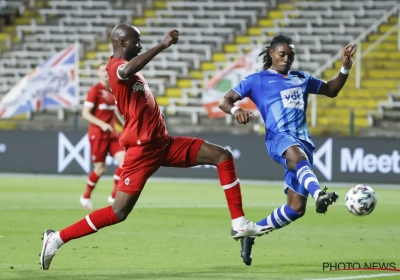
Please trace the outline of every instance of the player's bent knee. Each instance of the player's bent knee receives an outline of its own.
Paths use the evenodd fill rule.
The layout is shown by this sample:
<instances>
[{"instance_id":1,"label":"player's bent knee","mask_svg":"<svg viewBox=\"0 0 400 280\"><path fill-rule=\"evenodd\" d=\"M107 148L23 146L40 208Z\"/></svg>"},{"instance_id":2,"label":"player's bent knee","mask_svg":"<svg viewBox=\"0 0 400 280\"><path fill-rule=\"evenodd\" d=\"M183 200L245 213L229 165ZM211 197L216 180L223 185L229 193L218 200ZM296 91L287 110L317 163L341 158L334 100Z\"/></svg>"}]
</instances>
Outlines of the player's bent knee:
<instances>
[{"instance_id":1,"label":"player's bent knee","mask_svg":"<svg viewBox=\"0 0 400 280\"><path fill-rule=\"evenodd\" d=\"M115 208L113 204L113 209L114 213L116 216L119 222L122 222L126 220L128 216L131 211L125 208L116 207Z\"/></svg>"},{"instance_id":2,"label":"player's bent knee","mask_svg":"<svg viewBox=\"0 0 400 280\"><path fill-rule=\"evenodd\" d=\"M216 164L217 164L221 163L227 160L232 157L232 155L230 151L225 148L220 147L219 151L216 154Z\"/></svg>"},{"instance_id":3,"label":"player's bent knee","mask_svg":"<svg viewBox=\"0 0 400 280\"><path fill-rule=\"evenodd\" d=\"M202 164L215 165L215 166L227 160L232 157L232 155L230 151L225 148L222 147L205 141L202 145L197 156L196 163L197 164Z\"/></svg>"},{"instance_id":4,"label":"player's bent knee","mask_svg":"<svg viewBox=\"0 0 400 280\"><path fill-rule=\"evenodd\" d=\"M106 172L106 167L104 166L94 166L94 172L99 176L104 175Z\"/></svg>"},{"instance_id":5,"label":"player's bent knee","mask_svg":"<svg viewBox=\"0 0 400 280\"><path fill-rule=\"evenodd\" d=\"M135 197L135 199L130 201L122 201L117 198L119 197L116 197L116 199L112 205L112 207L113 211L117 218L119 222L121 222L127 219L128 216L132 210L136 202L138 197Z\"/></svg>"},{"instance_id":6,"label":"player's bent knee","mask_svg":"<svg viewBox=\"0 0 400 280\"><path fill-rule=\"evenodd\" d=\"M284 153L287 162L287 166L288 166L290 170L296 170L296 168L297 164L303 160L308 160L307 154L299 147L297 146L292 146Z\"/></svg>"}]
</instances>

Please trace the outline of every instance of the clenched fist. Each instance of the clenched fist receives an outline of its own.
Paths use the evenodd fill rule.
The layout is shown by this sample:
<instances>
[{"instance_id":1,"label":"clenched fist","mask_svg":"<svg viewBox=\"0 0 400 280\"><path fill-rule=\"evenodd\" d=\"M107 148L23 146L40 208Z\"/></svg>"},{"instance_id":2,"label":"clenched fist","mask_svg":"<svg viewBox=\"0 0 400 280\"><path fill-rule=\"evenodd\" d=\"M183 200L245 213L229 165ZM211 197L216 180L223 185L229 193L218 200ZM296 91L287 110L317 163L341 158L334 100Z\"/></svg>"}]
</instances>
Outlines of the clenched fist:
<instances>
[{"instance_id":1,"label":"clenched fist","mask_svg":"<svg viewBox=\"0 0 400 280\"><path fill-rule=\"evenodd\" d=\"M179 31L175 29L169 31L164 38L161 43L165 49L169 47L173 44L176 44L178 42L179 38Z\"/></svg>"},{"instance_id":2,"label":"clenched fist","mask_svg":"<svg viewBox=\"0 0 400 280\"><path fill-rule=\"evenodd\" d=\"M250 120L251 115L252 117L252 112L243 110L244 109L238 108L234 113L235 118L238 123L241 124L247 124Z\"/></svg>"}]
</instances>

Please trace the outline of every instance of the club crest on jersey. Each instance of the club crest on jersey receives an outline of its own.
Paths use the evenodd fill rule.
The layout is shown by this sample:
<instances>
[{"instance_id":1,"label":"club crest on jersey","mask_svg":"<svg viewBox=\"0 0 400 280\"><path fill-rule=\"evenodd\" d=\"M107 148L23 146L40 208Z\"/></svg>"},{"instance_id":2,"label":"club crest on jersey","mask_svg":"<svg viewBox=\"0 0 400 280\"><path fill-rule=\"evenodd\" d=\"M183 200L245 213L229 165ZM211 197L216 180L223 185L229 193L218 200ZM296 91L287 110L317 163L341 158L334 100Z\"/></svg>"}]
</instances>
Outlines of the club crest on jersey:
<instances>
[{"instance_id":1,"label":"club crest on jersey","mask_svg":"<svg viewBox=\"0 0 400 280\"><path fill-rule=\"evenodd\" d=\"M304 101L302 89L299 87L295 87L297 88L293 88L285 90L280 92L282 100L283 106L285 108L293 108L301 110L305 111L304 110Z\"/></svg>"},{"instance_id":2,"label":"club crest on jersey","mask_svg":"<svg viewBox=\"0 0 400 280\"><path fill-rule=\"evenodd\" d=\"M133 86L133 88L132 86L133 91L137 92L138 91L147 91L149 90L149 86L147 84L143 85L142 83L138 82L136 82Z\"/></svg>"},{"instance_id":3,"label":"club crest on jersey","mask_svg":"<svg viewBox=\"0 0 400 280\"><path fill-rule=\"evenodd\" d=\"M298 77L294 77L293 80L294 82L298 84L302 84L303 83L303 79L302 79Z\"/></svg>"}]
</instances>

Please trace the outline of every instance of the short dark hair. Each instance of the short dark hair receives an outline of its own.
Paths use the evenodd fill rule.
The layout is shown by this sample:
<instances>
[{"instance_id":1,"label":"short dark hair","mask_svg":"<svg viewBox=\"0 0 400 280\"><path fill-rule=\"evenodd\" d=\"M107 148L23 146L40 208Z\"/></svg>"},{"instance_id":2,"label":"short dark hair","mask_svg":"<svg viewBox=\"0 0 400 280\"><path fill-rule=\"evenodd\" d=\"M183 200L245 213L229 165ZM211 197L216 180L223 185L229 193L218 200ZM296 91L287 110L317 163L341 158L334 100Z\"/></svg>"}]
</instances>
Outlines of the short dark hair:
<instances>
[{"instance_id":1,"label":"short dark hair","mask_svg":"<svg viewBox=\"0 0 400 280\"><path fill-rule=\"evenodd\" d=\"M276 44L286 43L287 44L293 44L292 38L286 35L281 34L276 36L275 36L272 40L269 46L266 47L264 51L259 54L259 56L264 56L263 59L263 64L264 62L263 69L264 70L265 70L269 69L272 64L272 59L269 54L270 50L273 49Z\"/></svg>"}]
</instances>

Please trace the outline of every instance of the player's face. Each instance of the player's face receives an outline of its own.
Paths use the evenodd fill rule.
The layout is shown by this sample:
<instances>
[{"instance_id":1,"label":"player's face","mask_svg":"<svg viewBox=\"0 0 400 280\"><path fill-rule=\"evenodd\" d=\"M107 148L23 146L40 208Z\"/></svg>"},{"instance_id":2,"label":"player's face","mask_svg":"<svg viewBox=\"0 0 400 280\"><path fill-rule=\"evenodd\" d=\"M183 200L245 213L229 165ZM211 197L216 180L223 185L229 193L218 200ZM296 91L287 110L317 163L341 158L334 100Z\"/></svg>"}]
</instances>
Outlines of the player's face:
<instances>
[{"instance_id":1,"label":"player's face","mask_svg":"<svg viewBox=\"0 0 400 280\"><path fill-rule=\"evenodd\" d=\"M283 44L279 44L274 47L270 52L270 55L272 59L272 64L274 68L278 73L287 74L291 67L295 57L295 52L293 47L288 44L284 43Z\"/></svg>"},{"instance_id":2,"label":"player's face","mask_svg":"<svg viewBox=\"0 0 400 280\"><path fill-rule=\"evenodd\" d=\"M137 56L142 48L140 40L140 34L138 34L135 32L125 43L125 59L128 60L128 61Z\"/></svg>"},{"instance_id":3,"label":"player's face","mask_svg":"<svg viewBox=\"0 0 400 280\"><path fill-rule=\"evenodd\" d=\"M108 80L108 78L106 70L106 65L100 65L98 71L98 75L100 79L100 81L105 82L109 81Z\"/></svg>"}]
</instances>

